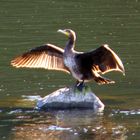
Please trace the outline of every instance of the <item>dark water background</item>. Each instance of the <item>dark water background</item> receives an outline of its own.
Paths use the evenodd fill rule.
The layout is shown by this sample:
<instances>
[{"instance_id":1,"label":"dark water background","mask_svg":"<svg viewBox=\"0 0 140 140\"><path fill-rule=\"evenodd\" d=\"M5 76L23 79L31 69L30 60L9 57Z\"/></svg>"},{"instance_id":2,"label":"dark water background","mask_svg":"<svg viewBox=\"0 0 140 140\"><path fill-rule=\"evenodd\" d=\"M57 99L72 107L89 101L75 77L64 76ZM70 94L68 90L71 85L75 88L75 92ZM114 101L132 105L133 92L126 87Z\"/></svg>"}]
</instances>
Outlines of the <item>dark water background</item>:
<instances>
[{"instance_id":1,"label":"dark water background","mask_svg":"<svg viewBox=\"0 0 140 140\"><path fill-rule=\"evenodd\" d=\"M129 139L136 140L140 139L140 74L139 76L140 68L140 0L134 0L70 0L72 1L62 0L1 0L0 3L0 82L0 139L22 140L26 139L43 140L69 140L73 139L78 140L89 140L93 139L98 140L111 140L109 139L122 140ZM80 111L76 110L62 111L54 111L40 112L33 109L37 102L30 100L39 96L44 96L62 87L73 84L75 81L71 76L61 72L49 71L41 69L16 69L10 66L10 62L12 58L34 47L47 43L52 43L56 45L64 47L67 38L56 32L58 29L62 29L66 28L70 28L77 32L77 36L76 49L80 51L88 51L98 47L102 44L107 43L121 58L124 64L126 72L126 76L113 72L105 75L108 77L116 81L116 84L100 86L94 82L88 83L88 84L96 94L103 102L106 106L104 113L96 114L91 110L86 110Z\"/></svg>"}]
</instances>

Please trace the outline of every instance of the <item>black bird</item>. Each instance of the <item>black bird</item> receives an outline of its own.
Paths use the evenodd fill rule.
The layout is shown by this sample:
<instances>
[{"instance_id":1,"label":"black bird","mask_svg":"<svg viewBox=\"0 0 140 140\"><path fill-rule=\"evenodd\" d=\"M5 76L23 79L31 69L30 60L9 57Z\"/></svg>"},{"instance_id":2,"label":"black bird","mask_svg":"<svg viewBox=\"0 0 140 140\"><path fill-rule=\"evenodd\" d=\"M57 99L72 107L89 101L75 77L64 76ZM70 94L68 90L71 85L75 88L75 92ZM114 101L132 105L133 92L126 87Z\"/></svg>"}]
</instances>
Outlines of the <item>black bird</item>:
<instances>
[{"instance_id":1,"label":"black bird","mask_svg":"<svg viewBox=\"0 0 140 140\"><path fill-rule=\"evenodd\" d=\"M76 35L74 31L70 29L67 29L63 30L58 30L58 32L60 32L64 34L68 37L68 41L64 50L59 47L56 46L51 44L46 44L35 48L17 57L11 61L11 65L12 65L18 68L20 67L37 68L43 68L51 70L58 70L66 72L70 74L71 73L73 77L77 80L77 87L83 87L84 82L86 82L94 79L98 84L106 84L113 83L115 82L111 80L103 77L99 74L104 74L111 71L119 71L125 74L124 66L123 65L121 60L120 59L113 50L111 50L107 44L105 44L98 48L89 52L78 52L74 50L76 39Z\"/></svg>"}]
</instances>

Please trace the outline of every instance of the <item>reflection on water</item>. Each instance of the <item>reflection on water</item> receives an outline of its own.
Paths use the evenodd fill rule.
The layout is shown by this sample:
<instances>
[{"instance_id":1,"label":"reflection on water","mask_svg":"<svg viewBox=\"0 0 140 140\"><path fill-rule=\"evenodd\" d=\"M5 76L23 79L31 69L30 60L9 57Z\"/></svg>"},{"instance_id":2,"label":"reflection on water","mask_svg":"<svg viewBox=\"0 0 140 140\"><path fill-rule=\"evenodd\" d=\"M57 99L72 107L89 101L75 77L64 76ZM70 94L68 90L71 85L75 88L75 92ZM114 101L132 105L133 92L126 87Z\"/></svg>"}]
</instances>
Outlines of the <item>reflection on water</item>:
<instances>
[{"instance_id":1,"label":"reflection on water","mask_svg":"<svg viewBox=\"0 0 140 140\"><path fill-rule=\"evenodd\" d=\"M111 117L103 115L104 114L96 114L91 110L82 110L56 111L40 112L33 110L28 110L24 111L23 109L15 109L15 110L7 112L9 115L13 115L15 117L11 120L14 124L19 123L19 125L14 126L11 128L12 132L12 137L17 140L17 139L26 140L31 138L35 140L39 139L60 140L69 140L73 139L78 140L90 139L94 139L98 140L103 139L125 140L127 136L126 137L127 130L123 124L119 124L113 121ZM0 121L4 123L4 120Z\"/></svg>"},{"instance_id":2,"label":"reflection on water","mask_svg":"<svg viewBox=\"0 0 140 140\"><path fill-rule=\"evenodd\" d=\"M92 110L80 110L76 109L70 110L49 110L43 111L35 109L29 108L0 108L0 139L8 139L10 138L16 140L26 140L31 138L35 140L43 139L56 140L69 140L73 139L78 140L83 140L87 139L88 140L92 139L99 140L112 140L110 139L119 140L124 140L128 138L128 137L133 139L133 137L138 138L139 136L140 123L139 119L140 111L139 109L135 110L110 110L109 108L105 108L104 112L95 112ZM31 96L27 97L25 96L23 100L28 100L26 101L32 102L38 98L38 96Z\"/></svg>"}]
</instances>

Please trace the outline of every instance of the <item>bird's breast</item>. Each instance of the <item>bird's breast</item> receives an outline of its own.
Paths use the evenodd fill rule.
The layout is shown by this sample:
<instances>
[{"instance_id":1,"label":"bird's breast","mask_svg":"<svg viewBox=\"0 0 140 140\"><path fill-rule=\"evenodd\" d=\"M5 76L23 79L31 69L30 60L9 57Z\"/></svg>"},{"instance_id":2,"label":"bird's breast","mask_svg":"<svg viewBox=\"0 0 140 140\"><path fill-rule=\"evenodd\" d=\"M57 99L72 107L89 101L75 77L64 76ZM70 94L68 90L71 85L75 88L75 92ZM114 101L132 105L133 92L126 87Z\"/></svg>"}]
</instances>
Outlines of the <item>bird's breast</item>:
<instances>
[{"instance_id":1,"label":"bird's breast","mask_svg":"<svg viewBox=\"0 0 140 140\"><path fill-rule=\"evenodd\" d=\"M76 63L74 56L68 56L64 58L64 62L65 66L69 68L70 71L74 78L80 81L82 79L82 75L79 70L78 65Z\"/></svg>"},{"instance_id":2,"label":"bird's breast","mask_svg":"<svg viewBox=\"0 0 140 140\"><path fill-rule=\"evenodd\" d=\"M74 68L75 66L76 68L76 63L74 57L69 56L65 56L67 57L64 57L64 62L65 66L69 68L70 70Z\"/></svg>"}]
</instances>

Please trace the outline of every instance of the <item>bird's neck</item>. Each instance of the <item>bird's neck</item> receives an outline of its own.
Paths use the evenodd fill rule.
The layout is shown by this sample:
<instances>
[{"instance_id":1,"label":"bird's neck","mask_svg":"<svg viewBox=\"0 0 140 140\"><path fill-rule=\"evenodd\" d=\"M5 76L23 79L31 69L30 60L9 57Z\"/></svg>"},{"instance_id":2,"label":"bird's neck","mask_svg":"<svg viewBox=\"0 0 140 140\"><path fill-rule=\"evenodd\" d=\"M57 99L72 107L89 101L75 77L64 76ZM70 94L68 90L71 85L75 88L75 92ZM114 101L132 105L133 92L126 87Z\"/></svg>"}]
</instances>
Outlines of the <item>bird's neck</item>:
<instances>
[{"instance_id":1,"label":"bird's neck","mask_svg":"<svg viewBox=\"0 0 140 140\"><path fill-rule=\"evenodd\" d=\"M69 39L67 43L65 48L65 52L69 53L69 52L73 51L75 44L75 42L71 39Z\"/></svg>"}]
</instances>

